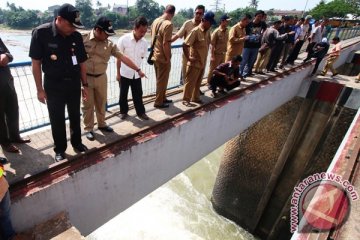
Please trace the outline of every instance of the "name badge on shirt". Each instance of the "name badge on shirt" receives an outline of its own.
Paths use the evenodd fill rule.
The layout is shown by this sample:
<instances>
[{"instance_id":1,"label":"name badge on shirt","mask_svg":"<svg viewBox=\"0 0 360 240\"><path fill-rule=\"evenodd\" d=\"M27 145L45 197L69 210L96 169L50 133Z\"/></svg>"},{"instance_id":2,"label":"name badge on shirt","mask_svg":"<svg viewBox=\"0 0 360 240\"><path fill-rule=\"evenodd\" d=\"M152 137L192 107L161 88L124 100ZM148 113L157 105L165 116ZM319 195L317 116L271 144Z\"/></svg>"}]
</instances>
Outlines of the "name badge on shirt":
<instances>
[{"instance_id":1,"label":"name badge on shirt","mask_svg":"<svg viewBox=\"0 0 360 240\"><path fill-rule=\"evenodd\" d=\"M74 56L76 55L72 56L72 61L73 65L77 65L78 64L76 56Z\"/></svg>"}]
</instances>

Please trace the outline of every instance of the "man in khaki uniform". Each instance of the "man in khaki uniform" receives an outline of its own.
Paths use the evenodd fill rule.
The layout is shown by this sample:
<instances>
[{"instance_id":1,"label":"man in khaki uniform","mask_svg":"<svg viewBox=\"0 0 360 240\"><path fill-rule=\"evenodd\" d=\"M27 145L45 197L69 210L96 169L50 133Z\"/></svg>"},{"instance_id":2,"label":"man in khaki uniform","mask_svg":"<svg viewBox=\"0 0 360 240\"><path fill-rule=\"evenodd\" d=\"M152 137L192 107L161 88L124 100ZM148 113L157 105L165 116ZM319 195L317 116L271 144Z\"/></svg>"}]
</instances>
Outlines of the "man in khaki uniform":
<instances>
[{"instance_id":1,"label":"man in khaki uniform","mask_svg":"<svg viewBox=\"0 0 360 240\"><path fill-rule=\"evenodd\" d=\"M184 38L184 40L185 40L192 30L199 25L203 16L205 11L205 7L203 5L199 5L195 8L194 17L195 18L185 21L179 31L173 36L171 41L173 42L177 40L179 38ZM187 64L187 60L184 54L182 56L182 68L180 84L183 84L185 79Z\"/></svg>"},{"instance_id":2,"label":"man in khaki uniform","mask_svg":"<svg viewBox=\"0 0 360 240\"><path fill-rule=\"evenodd\" d=\"M231 19L227 14L224 14L221 18L220 26L212 33L211 38L211 59L210 63L208 76L207 80L207 84L210 85L210 82L213 75L213 70L220 64L225 62L225 56L227 48L228 36L229 32L227 28L228 24Z\"/></svg>"},{"instance_id":3,"label":"man in khaki uniform","mask_svg":"<svg viewBox=\"0 0 360 240\"><path fill-rule=\"evenodd\" d=\"M214 16L214 12L208 11L203 17L199 26L194 28L187 38L185 40L183 44L183 49L185 56L188 60L184 86L183 105L188 106L192 106L189 101L202 104L202 101L200 99L200 88L203 75L206 64L207 57L209 45L211 40L210 30L209 30L212 24L215 24Z\"/></svg>"},{"instance_id":4,"label":"man in khaki uniform","mask_svg":"<svg viewBox=\"0 0 360 240\"><path fill-rule=\"evenodd\" d=\"M331 51L324 67L321 73L324 77L329 69L332 73L332 76L334 76L338 75L338 73L334 67L333 66L333 65L340 55L341 47L340 39L339 37L335 37L332 39L332 43L336 45L335 46Z\"/></svg>"},{"instance_id":5,"label":"man in khaki uniform","mask_svg":"<svg viewBox=\"0 0 360 240\"><path fill-rule=\"evenodd\" d=\"M105 118L105 106L107 99L107 76L106 72L110 56L114 56L122 61L131 68L139 72L140 77L145 76L138 66L135 65L129 58L122 54L114 43L108 39L108 36L115 34L110 21L105 17L100 17L95 26L88 34L83 35L83 41L88 58L85 63L86 65L86 70L88 85L88 94L87 101L83 101L83 112L86 137L90 140L95 140L93 131L94 123L94 106L98 123L98 129L107 132L113 132L112 128L106 125Z\"/></svg>"},{"instance_id":6,"label":"man in khaki uniform","mask_svg":"<svg viewBox=\"0 0 360 240\"><path fill-rule=\"evenodd\" d=\"M156 77L156 96L155 100L154 107L159 108L167 108L172 101L167 99L166 98L166 92L171 66L171 40L173 28L173 25L171 21L175 14L175 6L171 5L167 5L164 12L162 16L154 20L154 21L151 27L151 31L152 43L154 40L154 38L157 32L157 38L155 42L153 51L154 51L152 59L154 61L154 65Z\"/></svg>"},{"instance_id":7,"label":"man in khaki uniform","mask_svg":"<svg viewBox=\"0 0 360 240\"><path fill-rule=\"evenodd\" d=\"M244 43L246 39L246 27L249 23L251 19L251 16L247 14L243 17L242 17L240 21L232 27L230 29L229 34L229 38L227 46L227 50L226 54L225 61L231 61L234 56L236 56L241 55L244 47Z\"/></svg>"}]
</instances>

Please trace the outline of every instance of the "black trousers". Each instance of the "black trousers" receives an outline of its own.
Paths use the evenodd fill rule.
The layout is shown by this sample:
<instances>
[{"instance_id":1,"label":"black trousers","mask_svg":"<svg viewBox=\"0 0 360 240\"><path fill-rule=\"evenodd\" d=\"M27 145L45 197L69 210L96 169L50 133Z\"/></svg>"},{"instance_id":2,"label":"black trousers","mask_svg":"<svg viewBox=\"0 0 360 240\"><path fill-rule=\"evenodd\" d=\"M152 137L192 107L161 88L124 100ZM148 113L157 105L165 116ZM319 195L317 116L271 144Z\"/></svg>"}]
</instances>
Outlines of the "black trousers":
<instances>
[{"instance_id":1,"label":"black trousers","mask_svg":"<svg viewBox=\"0 0 360 240\"><path fill-rule=\"evenodd\" d=\"M128 96L129 86L131 89L132 95L135 108L137 115L141 115L145 113L145 109L143 103L142 95L143 95L141 79L142 78L130 79L122 76L120 82L119 81L120 93L119 103L120 107L120 113L123 114L127 114L129 109L128 102Z\"/></svg>"},{"instance_id":2,"label":"black trousers","mask_svg":"<svg viewBox=\"0 0 360 240\"><path fill-rule=\"evenodd\" d=\"M17 139L19 136L19 111L17 95L15 89L13 79L12 77L7 77L11 79L0 79L1 83L0 84L0 144L9 145L11 140ZM5 76L0 75L4 78Z\"/></svg>"},{"instance_id":3,"label":"black trousers","mask_svg":"<svg viewBox=\"0 0 360 240\"><path fill-rule=\"evenodd\" d=\"M66 131L65 116L65 107L67 107L68 115L70 123L70 128L71 142L72 146L77 146L82 143L81 137L80 116L80 100L81 96L80 83L80 79L78 86L73 87L73 84L69 84L64 81L64 87L56 88L47 87L45 82L45 90L47 97L47 105L49 113L51 128L55 146L54 151L57 153L62 153L66 151L67 145Z\"/></svg>"},{"instance_id":4,"label":"black trousers","mask_svg":"<svg viewBox=\"0 0 360 240\"><path fill-rule=\"evenodd\" d=\"M304 41L303 40L299 40L295 45L293 49L288 57L286 61L288 63L294 63L294 62L297 58L302 47L304 43Z\"/></svg>"},{"instance_id":5,"label":"black trousers","mask_svg":"<svg viewBox=\"0 0 360 240\"><path fill-rule=\"evenodd\" d=\"M276 43L276 45L272 48L271 53L269 59L269 61L266 67L267 70L274 70L278 63L280 59L283 47L284 47L284 43L280 42L282 43Z\"/></svg>"},{"instance_id":6,"label":"black trousers","mask_svg":"<svg viewBox=\"0 0 360 240\"><path fill-rule=\"evenodd\" d=\"M237 81L232 84L228 84L225 79L224 77L217 76L213 76L210 82L210 87L213 93L215 93L217 89L217 87L221 87L227 89L225 90L229 91L239 86L240 85L240 81Z\"/></svg>"}]
</instances>

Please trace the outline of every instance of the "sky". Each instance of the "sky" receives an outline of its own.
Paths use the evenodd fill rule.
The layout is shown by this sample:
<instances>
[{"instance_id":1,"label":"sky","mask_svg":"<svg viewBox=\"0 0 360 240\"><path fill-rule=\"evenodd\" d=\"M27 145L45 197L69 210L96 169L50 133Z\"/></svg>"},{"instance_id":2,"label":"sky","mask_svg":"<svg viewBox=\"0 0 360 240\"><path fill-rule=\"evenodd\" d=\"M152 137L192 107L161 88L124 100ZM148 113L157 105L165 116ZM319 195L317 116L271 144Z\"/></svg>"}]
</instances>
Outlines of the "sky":
<instances>
[{"instance_id":1,"label":"sky","mask_svg":"<svg viewBox=\"0 0 360 240\"><path fill-rule=\"evenodd\" d=\"M316 6L321 0L259 0L258 9L267 10L273 8L275 9L288 10L296 9L301 11L305 9L306 2L308 2L306 9L306 11ZM0 8L6 8L6 2L13 3L17 6L21 6L25 9L34 9L43 11L47 9L48 6L55 5L60 5L66 3L75 4L75 0L36 0L38 1L30 0L0 0ZM203 4L207 9L211 9L214 4L216 0L194 1L186 0L154 0L161 5L173 4L177 9L188 8L193 8L199 4ZM249 5L250 0L217 0L221 3L220 5L223 9L224 5L226 11L231 11L236 9L245 7ZM100 1L104 7L108 4L112 6L114 3L126 5L128 1L129 6L134 5L137 0L100 0ZM96 0L93 0L93 7L95 7Z\"/></svg>"}]
</instances>

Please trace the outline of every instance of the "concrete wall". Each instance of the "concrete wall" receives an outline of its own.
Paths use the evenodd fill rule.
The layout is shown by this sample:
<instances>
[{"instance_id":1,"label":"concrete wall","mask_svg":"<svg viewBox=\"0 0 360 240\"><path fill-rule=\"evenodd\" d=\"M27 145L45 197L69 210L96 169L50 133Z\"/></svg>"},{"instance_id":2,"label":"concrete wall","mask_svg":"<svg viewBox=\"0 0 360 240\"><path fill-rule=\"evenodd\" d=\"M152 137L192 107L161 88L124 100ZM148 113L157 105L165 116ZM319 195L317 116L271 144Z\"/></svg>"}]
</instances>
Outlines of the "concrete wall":
<instances>
[{"instance_id":1,"label":"concrete wall","mask_svg":"<svg viewBox=\"0 0 360 240\"><path fill-rule=\"evenodd\" d=\"M219 105L214 104L213 108L199 110L194 116L179 122L175 125L158 135L154 134L149 140L132 146L124 151L87 168L62 177L62 180L43 189L38 189L26 197L14 201L12 205L12 216L15 228L20 231L29 228L35 224L47 220L60 211L67 211L71 221L85 236L178 174L218 147L244 130L254 123L291 99L297 94L301 85L311 70L312 65L282 78L258 87L253 91L249 91L230 97ZM344 51L343 55L352 50L360 47L360 43Z\"/></svg>"}]
</instances>

